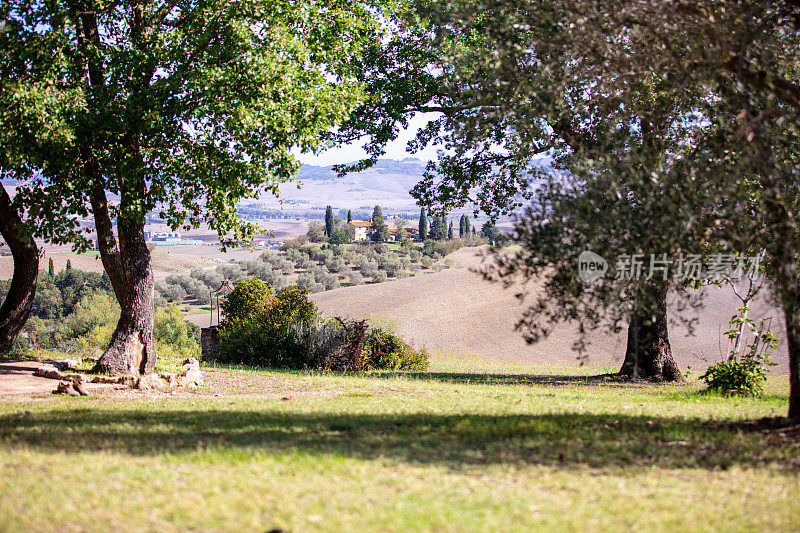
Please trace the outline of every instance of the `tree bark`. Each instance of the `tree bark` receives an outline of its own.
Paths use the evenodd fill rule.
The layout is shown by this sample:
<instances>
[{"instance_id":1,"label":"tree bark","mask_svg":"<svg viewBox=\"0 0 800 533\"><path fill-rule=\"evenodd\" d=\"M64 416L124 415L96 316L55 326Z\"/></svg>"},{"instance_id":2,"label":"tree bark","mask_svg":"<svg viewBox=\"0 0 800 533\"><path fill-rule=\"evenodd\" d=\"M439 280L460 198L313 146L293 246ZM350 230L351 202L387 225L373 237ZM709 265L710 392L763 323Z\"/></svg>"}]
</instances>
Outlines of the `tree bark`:
<instances>
[{"instance_id":1,"label":"tree bark","mask_svg":"<svg viewBox=\"0 0 800 533\"><path fill-rule=\"evenodd\" d=\"M154 308L153 304L154 284L150 253L144 237L144 221L142 217L118 218L119 243L114 237L108 207L102 182L98 176L98 186L93 190L92 203L101 257L121 308L121 315L110 344L95 366L94 371L105 372L112 374L126 374L137 375L155 372L156 356L153 339Z\"/></svg>"},{"instance_id":2,"label":"tree bark","mask_svg":"<svg viewBox=\"0 0 800 533\"><path fill-rule=\"evenodd\" d=\"M9 291L0 309L0 353L11 351L14 342L30 316L34 301L39 263L38 249L32 236L24 225L18 212L12 205L11 199L4 187L0 185L0 232L11 250L14 264L14 269Z\"/></svg>"},{"instance_id":3,"label":"tree bark","mask_svg":"<svg viewBox=\"0 0 800 533\"><path fill-rule=\"evenodd\" d=\"M789 354L790 380L790 391L788 417L794 419L800 419L800 307L796 306L793 309L785 311L788 350Z\"/></svg>"},{"instance_id":4,"label":"tree bark","mask_svg":"<svg viewBox=\"0 0 800 533\"><path fill-rule=\"evenodd\" d=\"M789 418L800 419L800 263L800 223L795 202L800 201L793 195L791 185L796 179L790 171L780 169L771 146L765 136L761 114L756 112L748 99L743 98L743 108L748 114L749 124L757 154L760 167L759 180L761 198L765 208L764 220L772 233L768 247L768 253L774 264L776 284L781 300L786 326L790 376Z\"/></svg>"},{"instance_id":5,"label":"tree bark","mask_svg":"<svg viewBox=\"0 0 800 533\"><path fill-rule=\"evenodd\" d=\"M667 304L667 288L661 285L648 285L649 289L646 296L638 296L629 324L625 359L619 372L623 376L661 381L681 382L685 380L673 358L668 335Z\"/></svg>"}]
</instances>

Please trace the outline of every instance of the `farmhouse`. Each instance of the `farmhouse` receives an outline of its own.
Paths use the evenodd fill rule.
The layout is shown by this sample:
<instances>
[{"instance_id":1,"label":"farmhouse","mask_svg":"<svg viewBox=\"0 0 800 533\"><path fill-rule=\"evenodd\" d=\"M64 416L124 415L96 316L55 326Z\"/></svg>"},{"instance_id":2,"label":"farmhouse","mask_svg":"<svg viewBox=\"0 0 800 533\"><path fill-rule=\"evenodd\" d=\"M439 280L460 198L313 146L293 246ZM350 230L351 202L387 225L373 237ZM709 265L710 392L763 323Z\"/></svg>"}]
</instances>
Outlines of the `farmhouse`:
<instances>
[{"instance_id":1,"label":"farmhouse","mask_svg":"<svg viewBox=\"0 0 800 533\"><path fill-rule=\"evenodd\" d=\"M349 222L354 226L355 230L354 240L357 241L370 239L373 231L373 224L369 221L354 221ZM396 228L388 228L389 240L394 241L398 240L398 236L399 230ZM417 238L418 234L417 230L413 228L405 228L406 235L411 238Z\"/></svg>"},{"instance_id":2,"label":"farmhouse","mask_svg":"<svg viewBox=\"0 0 800 533\"><path fill-rule=\"evenodd\" d=\"M355 228L355 237L354 237L356 241L368 239L372 231L372 223L368 221L360 221L354 220L350 222Z\"/></svg>"}]
</instances>

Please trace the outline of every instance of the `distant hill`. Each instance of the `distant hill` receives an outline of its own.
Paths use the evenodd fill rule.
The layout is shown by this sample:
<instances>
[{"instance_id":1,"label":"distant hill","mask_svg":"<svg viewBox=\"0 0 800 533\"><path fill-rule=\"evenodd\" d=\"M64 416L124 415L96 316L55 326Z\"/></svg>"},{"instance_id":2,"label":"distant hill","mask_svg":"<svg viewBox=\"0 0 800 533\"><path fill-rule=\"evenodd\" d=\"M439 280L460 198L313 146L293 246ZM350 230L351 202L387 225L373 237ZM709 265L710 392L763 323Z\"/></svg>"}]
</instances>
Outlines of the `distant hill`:
<instances>
[{"instance_id":1,"label":"distant hill","mask_svg":"<svg viewBox=\"0 0 800 533\"><path fill-rule=\"evenodd\" d=\"M337 209L370 209L376 204L393 211L417 211L416 201L410 196L409 191L422 177L427 162L416 159L408 158L403 160L382 159L369 169L339 177L332 166L303 165L297 175L295 183L284 184L280 189L284 208L290 210L323 208L328 204ZM278 200L264 194L258 203L271 207L280 206Z\"/></svg>"}]
</instances>

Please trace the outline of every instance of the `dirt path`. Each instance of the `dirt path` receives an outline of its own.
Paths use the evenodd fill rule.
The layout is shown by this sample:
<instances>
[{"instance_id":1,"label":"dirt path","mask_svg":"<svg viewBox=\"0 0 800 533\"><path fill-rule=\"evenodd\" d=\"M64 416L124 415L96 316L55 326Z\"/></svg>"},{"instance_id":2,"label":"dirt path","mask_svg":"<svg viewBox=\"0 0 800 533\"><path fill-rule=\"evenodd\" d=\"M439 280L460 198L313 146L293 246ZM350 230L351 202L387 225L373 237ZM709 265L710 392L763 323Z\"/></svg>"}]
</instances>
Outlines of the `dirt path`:
<instances>
[{"instance_id":1,"label":"dirt path","mask_svg":"<svg viewBox=\"0 0 800 533\"><path fill-rule=\"evenodd\" d=\"M50 394L59 385L57 380L44 378L34 375L35 371L43 364L39 362L0 359L0 396ZM91 394L93 390L108 389L114 385L83 383L86 390Z\"/></svg>"},{"instance_id":2,"label":"dirt path","mask_svg":"<svg viewBox=\"0 0 800 533\"><path fill-rule=\"evenodd\" d=\"M38 362L26 361L0 361L0 395L50 393L57 385L56 381L35 376L34 373L42 364Z\"/></svg>"}]
</instances>

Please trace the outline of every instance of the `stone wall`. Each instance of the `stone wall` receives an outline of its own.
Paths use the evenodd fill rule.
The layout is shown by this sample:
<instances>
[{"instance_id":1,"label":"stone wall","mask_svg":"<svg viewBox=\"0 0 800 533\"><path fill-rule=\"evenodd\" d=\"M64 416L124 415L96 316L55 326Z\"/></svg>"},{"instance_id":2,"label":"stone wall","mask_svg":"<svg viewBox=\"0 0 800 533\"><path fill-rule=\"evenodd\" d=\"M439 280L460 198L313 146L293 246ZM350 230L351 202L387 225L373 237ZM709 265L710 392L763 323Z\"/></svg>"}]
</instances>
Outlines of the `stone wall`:
<instances>
[{"instance_id":1,"label":"stone wall","mask_svg":"<svg viewBox=\"0 0 800 533\"><path fill-rule=\"evenodd\" d=\"M220 333L219 326L213 326L201 329L201 337L200 341L201 347L201 354L203 362L216 361L219 359L220 351Z\"/></svg>"}]
</instances>

